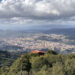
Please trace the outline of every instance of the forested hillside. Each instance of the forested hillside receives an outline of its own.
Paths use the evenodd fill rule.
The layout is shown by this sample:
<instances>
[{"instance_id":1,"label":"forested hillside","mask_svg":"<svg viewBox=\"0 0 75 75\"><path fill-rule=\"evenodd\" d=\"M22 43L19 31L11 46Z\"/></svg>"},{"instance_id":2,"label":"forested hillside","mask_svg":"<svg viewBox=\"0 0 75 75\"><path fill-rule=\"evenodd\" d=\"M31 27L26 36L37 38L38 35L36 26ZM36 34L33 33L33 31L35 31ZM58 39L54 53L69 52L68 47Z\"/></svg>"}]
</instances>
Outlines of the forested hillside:
<instances>
[{"instance_id":1,"label":"forested hillside","mask_svg":"<svg viewBox=\"0 0 75 75\"><path fill-rule=\"evenodd\" d=\"M25 54L23 55L15 61L12 65L13 66L7 67L9 66L2 67L0 70L0 75L75 75L75 54L64 55L58 54L55 52L50 50L43 55L36 54L32 53Z\"/></svg>"},{"instance_id":2,"label":"forested hillside","mask_svg":"<svg viewBox=\"0 0 75 75\"><path fill-rule=\"evenodd\" d=\"M11 66L14 61L23 54L25 54L25 52L12 52L4 51L0 51L0 68L3 66Z\"/></svg>"}]
</instances>

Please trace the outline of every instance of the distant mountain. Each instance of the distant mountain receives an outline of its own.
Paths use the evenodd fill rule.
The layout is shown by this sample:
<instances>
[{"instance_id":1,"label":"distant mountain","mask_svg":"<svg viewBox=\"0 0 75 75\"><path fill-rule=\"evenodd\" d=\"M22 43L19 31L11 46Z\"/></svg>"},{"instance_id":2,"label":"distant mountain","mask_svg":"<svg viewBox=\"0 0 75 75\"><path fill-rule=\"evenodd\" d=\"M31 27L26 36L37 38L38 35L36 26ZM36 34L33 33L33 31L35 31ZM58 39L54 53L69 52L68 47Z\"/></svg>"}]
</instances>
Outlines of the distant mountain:
<instances>
[{"instance_id":1,"label":"distant mountain","mask_svg":"<svg viewBox=\"0 0 75 75\"><path fill-rule=\"evenodd\" d=\"M57 29L52 29L44 31L44 33L52 33L61 34L74 35L75 33L75 28L61 28L59 29L55 28Z\"/></svg>"},{"instance_id":2,"label":"distant mountain","mask_svg":"<svg viewBox=\"0 0 75 75\"><path fill-rule=\"evenodd\" d=\"M49 33L53 34L52 33L58 34L62 34L73 35L75 34L75 28L54 28L50 29L36 29L24 30L17 30L19 31L15 30L0 30L0 37L3 36L7 36L5 35L10 36L12 36L17 34L18 36L20 34L21 35L25 33L44 33L51 34Z\"/></svg>"}]
</instances>

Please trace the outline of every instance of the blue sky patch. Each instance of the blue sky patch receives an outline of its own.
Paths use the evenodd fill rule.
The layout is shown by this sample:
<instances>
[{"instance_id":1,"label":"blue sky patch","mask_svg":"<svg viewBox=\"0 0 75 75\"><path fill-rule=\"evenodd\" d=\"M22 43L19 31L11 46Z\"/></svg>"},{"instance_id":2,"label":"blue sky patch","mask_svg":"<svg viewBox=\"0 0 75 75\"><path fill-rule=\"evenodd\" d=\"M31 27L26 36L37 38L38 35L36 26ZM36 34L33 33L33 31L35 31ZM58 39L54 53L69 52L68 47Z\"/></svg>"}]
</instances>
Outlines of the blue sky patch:
<instances>
[{"instance_id":1,"label":"blue sky patch","mask_svg":"<svg viewBox=\"0 0 75 75\"><path fill-rule=\"evenodd\" d=\"M2 0L0 0L1 3Z\"/></svg>"}]
</instances>

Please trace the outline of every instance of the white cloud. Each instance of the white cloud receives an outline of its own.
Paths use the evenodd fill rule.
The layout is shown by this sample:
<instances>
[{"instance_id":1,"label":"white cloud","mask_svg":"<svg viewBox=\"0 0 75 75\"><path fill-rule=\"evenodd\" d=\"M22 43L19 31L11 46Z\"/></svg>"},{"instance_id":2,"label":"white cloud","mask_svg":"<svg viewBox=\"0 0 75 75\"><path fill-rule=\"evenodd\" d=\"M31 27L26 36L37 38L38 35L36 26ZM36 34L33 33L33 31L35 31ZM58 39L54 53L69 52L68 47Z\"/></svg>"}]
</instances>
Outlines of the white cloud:
<instances>
[{"instance_id":1,"label":"white cloud","mask_svg":"<svg viewBox=\"0 0 75 75\"><path fill-rule=\"evenodd\" d=\"M32 24L36 22L36 23L43 22L41 23L46 22L50 22L50 23L54 21L56 22L56 21L60 20L64 21L67 20L65 21L75 20L75 17L73 20L72 16L73 18L75 15L75 0L2 0L2 2L0 4L0 23L4 23L3 22L11 24L11 23L16 24L16 23L20 24L18 23L23 24L32 23Z\"/></svg>"}]
</instances>

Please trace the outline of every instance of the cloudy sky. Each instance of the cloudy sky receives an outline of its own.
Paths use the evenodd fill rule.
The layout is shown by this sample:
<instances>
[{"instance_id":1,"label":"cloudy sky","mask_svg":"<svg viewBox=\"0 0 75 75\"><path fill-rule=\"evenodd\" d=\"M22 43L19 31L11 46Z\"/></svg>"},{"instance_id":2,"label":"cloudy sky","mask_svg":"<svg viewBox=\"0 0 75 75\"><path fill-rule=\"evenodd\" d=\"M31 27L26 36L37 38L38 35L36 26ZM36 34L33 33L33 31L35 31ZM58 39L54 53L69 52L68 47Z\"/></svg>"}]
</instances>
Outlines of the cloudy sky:
<instances>
[{"instance_id":1,"label":"cloudy sky","mask_svg":"<svg viewBox=\"0 0 75 75\"><path fill-rule=\"evenodd\" d=\"M60 25L61 28L61 25L67 26L71 26L70 27L75 25L75 0L0 0L0 27L3 28L18 27L31 27L36 26L34 27L42 25L43 26L47 26L51 25L50 26L52 25L52 27L56 25L56 26L59 25Z\"/></svg>"}]
</instances>

